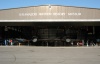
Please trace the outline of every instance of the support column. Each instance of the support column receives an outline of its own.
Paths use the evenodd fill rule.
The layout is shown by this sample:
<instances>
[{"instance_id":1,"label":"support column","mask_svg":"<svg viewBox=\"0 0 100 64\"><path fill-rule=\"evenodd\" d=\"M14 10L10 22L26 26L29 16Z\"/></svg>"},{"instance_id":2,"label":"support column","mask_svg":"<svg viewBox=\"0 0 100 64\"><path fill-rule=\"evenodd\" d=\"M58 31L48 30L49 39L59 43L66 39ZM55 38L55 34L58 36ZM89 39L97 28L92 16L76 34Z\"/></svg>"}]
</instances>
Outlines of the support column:
<instances>
[{"instance_id":1,"label":"support column","mask_svg":"<svg viewBox=\"0 0 100 64\"><path fill-rule=\"evenodd\" d=\"M95 33L95 27L93 25L93 36Z\"/></svg>"}]
</instances>

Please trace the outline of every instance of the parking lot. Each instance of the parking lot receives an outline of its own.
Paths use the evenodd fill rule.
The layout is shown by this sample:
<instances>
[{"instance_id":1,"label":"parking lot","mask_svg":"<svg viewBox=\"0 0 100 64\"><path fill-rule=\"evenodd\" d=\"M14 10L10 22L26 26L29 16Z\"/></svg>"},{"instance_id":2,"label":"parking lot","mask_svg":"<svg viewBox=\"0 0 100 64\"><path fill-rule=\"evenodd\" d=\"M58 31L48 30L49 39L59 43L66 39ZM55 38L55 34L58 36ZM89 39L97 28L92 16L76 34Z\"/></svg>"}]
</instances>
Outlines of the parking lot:
<instances>
[{"instance_id":1,"label":"parking lot","mask_svg":"<svg viewBox=\"0 0 100 64\"><path fill-rule=\"evenodd\" d=\"M100 64L100 48L99 46L85 47L43 47L27 46L0 46L0 64Z\"/></svg>"}]
</instances>

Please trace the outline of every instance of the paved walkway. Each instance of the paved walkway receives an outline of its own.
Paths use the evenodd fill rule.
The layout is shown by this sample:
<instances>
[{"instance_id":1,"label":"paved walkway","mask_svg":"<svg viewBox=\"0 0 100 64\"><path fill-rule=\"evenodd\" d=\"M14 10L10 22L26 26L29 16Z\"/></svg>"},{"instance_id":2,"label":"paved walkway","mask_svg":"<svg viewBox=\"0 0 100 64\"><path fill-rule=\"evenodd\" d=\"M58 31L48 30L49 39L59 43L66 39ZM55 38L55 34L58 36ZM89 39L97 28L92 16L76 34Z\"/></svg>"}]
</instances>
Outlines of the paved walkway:
<instances>
[{"instance_id":1,"label":"paved walkway","mask_svg":"<svg viewBox=\"0 0 100 64\"><path fill-rule=\"evenodd\" d=\"M25 46L0 46L0 64L100 64L100 47L97 46L93 47L41 47Z\"/></svg>"}]
</instances>

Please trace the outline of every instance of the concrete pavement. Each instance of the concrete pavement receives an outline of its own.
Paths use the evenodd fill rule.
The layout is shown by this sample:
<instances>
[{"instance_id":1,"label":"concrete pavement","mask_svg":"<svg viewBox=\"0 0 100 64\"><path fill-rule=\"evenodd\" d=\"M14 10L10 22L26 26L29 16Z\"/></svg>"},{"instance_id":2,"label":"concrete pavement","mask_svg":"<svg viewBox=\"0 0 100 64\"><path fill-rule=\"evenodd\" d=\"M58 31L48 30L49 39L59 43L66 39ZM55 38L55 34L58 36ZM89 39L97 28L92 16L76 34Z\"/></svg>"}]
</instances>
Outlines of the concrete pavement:
<instances>
[{"instance_id":1,"label":"concrete pavement","mask_svg":"<svg viewBox=\"0 0 100 64\"><path fill-rule=\"evenodd\" d=\"M100 64L100 47L96 46L97 47L42 47L26 46L0 46L0 64Z\"/></svg>"}]
</instances>

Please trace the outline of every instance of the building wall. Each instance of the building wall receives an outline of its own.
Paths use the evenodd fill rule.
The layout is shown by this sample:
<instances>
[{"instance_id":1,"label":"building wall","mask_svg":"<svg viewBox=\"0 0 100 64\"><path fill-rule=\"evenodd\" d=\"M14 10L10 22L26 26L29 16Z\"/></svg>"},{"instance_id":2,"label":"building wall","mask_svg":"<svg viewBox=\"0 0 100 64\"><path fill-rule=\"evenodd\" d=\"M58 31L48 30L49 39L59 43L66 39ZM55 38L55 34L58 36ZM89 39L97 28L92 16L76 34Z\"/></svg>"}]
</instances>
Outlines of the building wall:
<instances>
[{"instance_id":1,"label":"building wall","mask_svg":"<svg viewBox=\"0 0 100 64\"><path fill-rule=\"evenodd\" d=\"M43 19L48 20L49 19L50 20L59 19L57 20L62 19L100 19L100 9L85 8L77 7L63 6L57 6L53 5L49 6L50 5L47 5L43 6L37 6L22 8L11 9L5 10L0 10L0 20L45 20Z\"/></svg>"}]
</instances>

